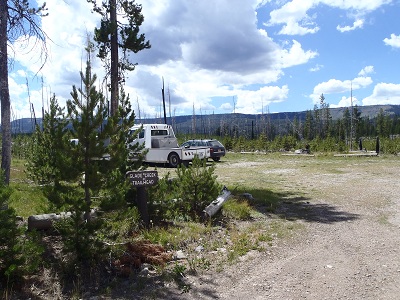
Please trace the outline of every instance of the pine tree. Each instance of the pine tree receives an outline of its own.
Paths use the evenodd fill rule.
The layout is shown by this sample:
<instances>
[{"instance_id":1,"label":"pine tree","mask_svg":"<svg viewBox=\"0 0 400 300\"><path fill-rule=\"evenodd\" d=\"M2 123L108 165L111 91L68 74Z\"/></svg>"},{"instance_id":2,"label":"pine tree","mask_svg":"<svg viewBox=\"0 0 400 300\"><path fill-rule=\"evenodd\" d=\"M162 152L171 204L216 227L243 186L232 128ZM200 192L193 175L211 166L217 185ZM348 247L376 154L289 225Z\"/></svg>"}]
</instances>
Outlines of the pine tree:
<instances>
[{"instance_id":1,"label":"pine tree","mask_svg":"<svg viewBox=\"0 0 400 300\"><path fill-rule=\"evenodd\" d=\"M130 129L134 124L134 114L129 103L129 99L123 92L120 97L122 101L116 113L108 118L108 109L104 95L96 90L96 75L92 74L90 57L92 47L89 43L87 48L88 54L87 65L85 73L81 72L82 88L72 87L71 99L67 101L67 114L60 108L54 96L51 102L50 111L45 115L43 129L38 127L35 134L34 152L29 163L29 172L36 181L49 183L42 188L49 201L57 211L70 211L72 216L56 224L57 229L62 233L65 251L72 254L80 262L89 262L91 258L100 253L101 248L96 235L98 230L103 226L100 219L92 219L92 207L111 207L116 210L127 206L125 199L127 192L130 187L126 177L126 172L139 167L141 161L132 161L129 156L131 152L138 152L137 146L127 146L134 137ZM78 143L71 143L72 138Z\"/></svg>"},{"instance_id":2,"label":"pine tree","mask_svg":"<svg viewBox=\"0 0 400 300\"><path fill-rule=\"evenodd\" d=\"M2 286L2 281L12 285L14 281L20 281L23 275L29 274L35 272L42 261L41 256L43 252L43 247L40 246L36 239L35 233L25 233L25 228L18 226L16 213L14 209L9 206L9 200L13 190L4 182L3 176L0 176L0 246L0 286Z\"/></svg>"},{"instance_id":3,"label":"pine tree","mask_svg":"<svg viewBox=\"0 0 400 300\"><path fill-rule=\"evenodd\" d=\"M216 182L216 174L214 176L215 166L207 167L205 162L196 157L195 157L190 168L180 167L177 170L178 180L179 184L177 193L179 198L182 200L182 208L194 219L198 218L201 214L206 206L216 199L222 187Z\"/></svg>"},{"instance_id":4,"label":"pine tree","mask_svg":"<svg viewBox=\"0 0 400 300\"><path fill-rule=\"evenodd\" d=\"M144 20L142 13L142 7L133 0L102 0L99 6L99 1L93 0L86 0L94 6L93 11L99 13L102 18L100 27L95 29L95 40L98 44L99 48L98 56L102 59L110 73L111 82L110 86L111 94L111 116L117 113L119 98L119 86L124 80L124 72L134 70L136 64L129 61L129 52L136 53L140 51L151 47L149 41L146 42L145 35L139 33L139 29ZM119 59L119 50L121 50L123 55L122 59ZM123 20L117 20L117 14L119 18L123 18Z\"/></svg>"},{"instance_id":5,"label":"pine tree","mask_svg":"<svg viewBox=\"0 0 400 300\"><path fill-rule=\"evenodd\" d=\"M66 129L68 123L64 115L64 111L59 105L56 97L54 94L50 100L49 111L45 113L41 127L37 125L33 135L27 162L27 171L30 177L39 183L44 184L55 183L56 186L63 180L69 180L77 176L76 172L71 172L69 166L71 166L74 158L70 155L68 155L68 151L70 144L69 138L71 137Z\"/></svg>"},{"instance_id":6,"label":"pine tree","mask_svg":"<svg viewBox=\"0 0 400 300\"><path fill-rule=\"evenodd\" d=\"M313 126L314 128L313 116L311 110L308 110L306 114L306 118L304 128L304 137L309 141L313 139L315 130L314 130Z\"/></svg>"}]
</instances>

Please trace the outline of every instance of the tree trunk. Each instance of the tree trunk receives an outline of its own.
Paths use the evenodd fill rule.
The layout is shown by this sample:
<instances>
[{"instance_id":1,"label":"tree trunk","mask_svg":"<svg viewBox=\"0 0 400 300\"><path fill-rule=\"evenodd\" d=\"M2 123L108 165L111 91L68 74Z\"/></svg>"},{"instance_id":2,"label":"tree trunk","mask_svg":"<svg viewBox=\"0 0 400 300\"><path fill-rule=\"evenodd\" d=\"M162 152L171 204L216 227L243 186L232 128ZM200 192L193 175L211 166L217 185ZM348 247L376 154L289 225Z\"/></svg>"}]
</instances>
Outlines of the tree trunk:
<instances>
[{"instance_id":1,"label":"tree trunk","mask_svg":"<svg viewBox=\"0 0 400 300\"><path fill-rule=\"evenodd\" d=\"M118 66L119 62L118 53L118 30L117 25L116 4L116 0L110 0L110 21L113 27L111 35L111 93L111 115L116 114L118 107L118 89L119 81Z\"/></svg>"},{"instance_id":2,"label":"tree trunk","mask_svg":"<svg viewBox=\"0 0 400 300\"><path fill-rule=\"evenodd\" d=\"M7 29L8 11L7 0L0 0L0 93L1 109L2 147L1 151L2 157L1 167L4 172L5 178L5 183L9 184L10 177L11 157L11 139L10 108L10 99L8 81L8 72L7 49Z\"/></svg>"}]
</instances>

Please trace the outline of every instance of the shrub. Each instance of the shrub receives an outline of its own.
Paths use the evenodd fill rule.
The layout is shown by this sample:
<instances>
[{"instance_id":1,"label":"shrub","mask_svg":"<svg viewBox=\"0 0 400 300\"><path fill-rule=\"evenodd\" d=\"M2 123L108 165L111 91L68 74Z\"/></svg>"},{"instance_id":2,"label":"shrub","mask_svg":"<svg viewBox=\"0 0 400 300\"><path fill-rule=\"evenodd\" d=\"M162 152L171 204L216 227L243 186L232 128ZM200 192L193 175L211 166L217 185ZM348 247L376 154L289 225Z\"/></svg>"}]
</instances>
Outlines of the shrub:
<instances>
[{"instance_id":1,"label":"shrub","mask_svg":"<svg viewBox=\"0 0 400 300\"><path fill-rule=\"evenodd\" d=\"M4 184L3 176L0 176L0 261L0 277L1 281L13 282L15 280L22 278L24 275L32 273L36 271L41 262L40 256L43 252L43 248L39 245L36 233L24 233L24 227L18 227L16 213L13 208L8 207L8 201L12 192L11 188Z\"/></svg>"},{"instance_id":2,"label":"shrub","mask_svg":"<svg viewBox=\"0 0 400 300\"><path fill-rule=\"evenodd\" d=\"M221 190L221 185L218 184L216 180L217 175L214 175L215 167L214 165L207 167L206 162L199 159L196 156L191 167L187 168L183 166L177 169L178 183L176 186L178 199L182 199L182 206L186 212L194 219L202 215L204 208L214 200L217 198Z\"/></svg>"},{"instance_id":3,"label":"shrub","mask_svg":"<svg viewBox=\"0 0 400 300\"><path fill-rule=\"evenodd\" d=\"M214 173L215 169L215 165L207 166L205 162L196 157L193 161L190 167L181 166L176 170L177 178L170 181L169 174L164 178L159 180L157 185L149 189L149 211L151 216L156 219L171 220L197 220L203 213L204 208L217 198L221 190L221 185L217 183Z\"/></svg>"},{"instance_id":4,"label":"shrub","mask_svg":"<svg viewBox=\"0 0 400 300\"><path fill-rule=\"evenodd\" d=\"M157 185L150 187L148 191L148 206L150 218L153 222L168 220L174 220L185 219L186 212L182 209L181 203L182 199L177 199L177 180L172 180L169 173L164 177L159 179Z\"/></svg>"}]
</instances>

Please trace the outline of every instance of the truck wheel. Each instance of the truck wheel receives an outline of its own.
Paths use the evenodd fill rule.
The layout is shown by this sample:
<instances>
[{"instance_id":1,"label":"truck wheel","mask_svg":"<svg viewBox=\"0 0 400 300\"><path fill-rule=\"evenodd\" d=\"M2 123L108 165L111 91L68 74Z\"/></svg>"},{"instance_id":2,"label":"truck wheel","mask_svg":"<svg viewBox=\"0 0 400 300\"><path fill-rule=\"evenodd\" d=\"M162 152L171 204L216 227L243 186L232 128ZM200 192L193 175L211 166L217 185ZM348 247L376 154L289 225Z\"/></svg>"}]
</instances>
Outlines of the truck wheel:
<instances>
[{"instance_id":1,"label":"truck wheel","mask_svg":"<svg viewBox=\"0 0 400 300\"><path fill-rule=\"evenodd\" d=\"M171 153L168 158L169 165L174 168L178 167L179 163L180 163L180 159L177 153Z\"/></svg>"}]
</instances>

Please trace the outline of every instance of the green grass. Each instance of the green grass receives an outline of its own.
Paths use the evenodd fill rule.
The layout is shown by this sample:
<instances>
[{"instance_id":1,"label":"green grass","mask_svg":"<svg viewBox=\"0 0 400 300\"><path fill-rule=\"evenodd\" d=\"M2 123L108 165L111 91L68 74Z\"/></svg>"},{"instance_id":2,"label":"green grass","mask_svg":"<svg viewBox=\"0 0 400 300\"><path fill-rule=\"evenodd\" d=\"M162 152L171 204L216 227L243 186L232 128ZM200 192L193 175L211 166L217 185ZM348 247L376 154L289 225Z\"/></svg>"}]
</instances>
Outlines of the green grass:
<instances>
[{"instance_id":1,"label":"green grass","mask_svg":"<svg viewBox=\"0 0 400 300\"><path fill-rule=\"evenodd\" d=\"M10 177L10 187L14 190L10 198L10 206L14 208L19 216L26 218L30 215L48 213L48 202L45 198L42 192L40 187L27 178L27 175L25 171L25 167L26 161L19 159L13 159L11 168Z\"/></svg>"},{"instance_id":2,"label":"green grass","mask_svg":"<svg viewBox=\"0 0 400 300\"><path fill-rule=\"evenodd\" d=\"M39 187L35 186L31 184L17 183L18 184L12 183L9 185L13 188L13 192L10 198L10 204L16 211L18 215L25 218L31 215L47 213L48 211L48 203Z\"/></svg>"},{"instance_id":3,"label":"green grass","mask_svg":"<svg viewBox=\"0 0 400 300\"><path fill-rule=\"evenodd\" d=\"M222 213L225 216L229 218L240 220L245 220L250 218L252 209L251 208L247 201L242 201L235 199L230 199L223 204Z\"/></svg>"},{"instance_id":4,"label":"green grass","mask_svg":"<svg viewBox=\"0 0 400 300\"><path fill-rule=\"evenodd\" d=\"M186 245L196 241L201 241L201 239L213 233L213 228L207 224L198 223L192 222L179 222L167 227L154 227L148 230L142 231L142 237L156 244L160 244L170 250L179 250Z\"/></svg>"}]
</instances>

